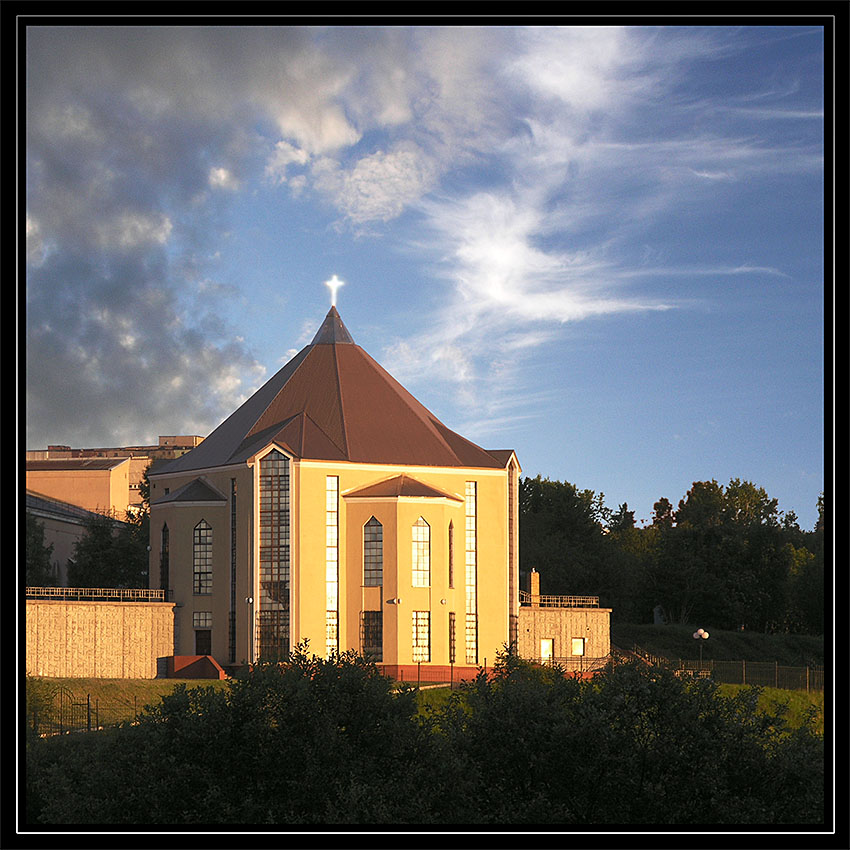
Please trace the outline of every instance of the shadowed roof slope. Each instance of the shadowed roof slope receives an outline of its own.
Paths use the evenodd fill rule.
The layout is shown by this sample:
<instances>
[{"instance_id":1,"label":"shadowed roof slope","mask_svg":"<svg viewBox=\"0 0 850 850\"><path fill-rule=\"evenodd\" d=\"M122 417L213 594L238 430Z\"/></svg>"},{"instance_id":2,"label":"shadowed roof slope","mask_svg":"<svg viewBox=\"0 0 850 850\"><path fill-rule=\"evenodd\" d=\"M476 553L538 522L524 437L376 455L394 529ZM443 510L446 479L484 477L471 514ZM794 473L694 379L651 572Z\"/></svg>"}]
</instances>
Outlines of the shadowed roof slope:
<instances>
[{"instance_id":1,"label":"shadowed roof slope","mask_svg":"<svg viewBox=\"0 0 850 850\"><path fill-rule=\"evenodd\" d=\"M429 466L503 468L506 463L447 428L354 341L333 306L309 346L303 349L199 445L156 472L171 473L243 462L273 441L300 459Z\"/></svg>"}]
</instances>

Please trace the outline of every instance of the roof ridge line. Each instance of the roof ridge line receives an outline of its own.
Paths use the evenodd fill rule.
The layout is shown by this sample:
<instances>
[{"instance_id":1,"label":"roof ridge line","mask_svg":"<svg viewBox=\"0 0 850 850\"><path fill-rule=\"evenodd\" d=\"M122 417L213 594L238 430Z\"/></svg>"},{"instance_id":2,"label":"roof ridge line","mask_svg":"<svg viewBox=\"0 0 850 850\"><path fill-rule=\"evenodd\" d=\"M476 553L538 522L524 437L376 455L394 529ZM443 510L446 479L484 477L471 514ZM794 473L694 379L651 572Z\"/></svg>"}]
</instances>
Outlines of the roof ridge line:
<instances>
[{"instance_id":1,"label":"roof ridge line","mask_svg":"<svg viewBox=\"0 0 850 850\"><path fill-rule=\"evenodd\" d=\"M342 451L346 458L350 458L348 444L346 418L340 373L340 365L337 355L336 344L332 344L333 359L335 368L334 371L337 388L337 395L340 414L342 436L344 443L344 448L337 446ZM335 441L331 441L336 445ZM352 342L351 344L357 345Z\"/></svg>"},{"instance_id":2,"label":"roof ridge line","mask_svg":"<svg viewBox=\"0 0 850 850\"><path fill-rule=\"evenodd\" d=\"M262 409L259 414L254 420L246 433L246 438L253 430L271 405L277 398L280 392L283 388L295 375L303 365L307 358L306 354L295 367L290 375L271 397L268 402ZM308 349L313 347L312 342L299 351L276 372L274 377L286 368L291 361L298 357ZM286 422L290 421L294 416L289 418Z\"/></svg>"},{"instance_id":3,"label":"roof ridge line","mask_svg":"<svg viewBox=\"0 0 850 850\"><path fill-rule=\"evenodd\" d=\"M301 416L309 420L316 428L319 431L344 455L346 459L349 459L348 452L340 447L336 442L307 411L302 411L295 415L297 416ZM303 427L301 438L302 443L301 448L302 457L303 457L304 443L305 436Z\"/></svg>"},{"instance_id":4,"label":"roof ridge line","mask_svg":"<svg viewBox=\"0 0 850 850\"><path fill-rule=\"evenodd\" d=\"M364 350L360 349L378 368L377 372L384 382L396 395L400 395L397 388L401 389L419 408L409 405L415 414L439 441L459 465L463 466L461 459L433 423L432 418L449 430L434 414L382 366ZM418 408L424 410L428 415L422 417ZM400 397L405 401L404 396Z\"/></svg>"}]
</instances>

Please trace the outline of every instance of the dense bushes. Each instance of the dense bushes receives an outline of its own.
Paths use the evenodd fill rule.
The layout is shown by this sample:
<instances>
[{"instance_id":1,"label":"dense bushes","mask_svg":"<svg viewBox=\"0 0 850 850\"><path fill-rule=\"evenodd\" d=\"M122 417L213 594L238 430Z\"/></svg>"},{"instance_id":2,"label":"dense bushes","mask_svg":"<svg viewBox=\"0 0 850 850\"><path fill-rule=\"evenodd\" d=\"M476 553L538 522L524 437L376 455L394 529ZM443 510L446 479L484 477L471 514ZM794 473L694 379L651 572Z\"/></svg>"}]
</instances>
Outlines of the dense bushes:
<instances>
[{"instance_id":1,"label":"dense bushes","mask_svg":"<svg viewBox=\"0 0 850 850\"><path fill-rule=\"evenodd\" d=\"M787 824L823 821L823 741L807 728L789 732L781 717L756 713L754 692L723 699L710 681L682 682L667 671L619 667L588 683L505 656L487 677L483 673L445 704L419 716L414 691L392 692L391 683L363 660L351 654L327 661L310 656L300 647L287 667L263 666L225 690L180 688L143 714L140 724L116 730L29 742L27 754L27 798L29 823L202 824L723 824Z\"/></svg>"}]
</instances>

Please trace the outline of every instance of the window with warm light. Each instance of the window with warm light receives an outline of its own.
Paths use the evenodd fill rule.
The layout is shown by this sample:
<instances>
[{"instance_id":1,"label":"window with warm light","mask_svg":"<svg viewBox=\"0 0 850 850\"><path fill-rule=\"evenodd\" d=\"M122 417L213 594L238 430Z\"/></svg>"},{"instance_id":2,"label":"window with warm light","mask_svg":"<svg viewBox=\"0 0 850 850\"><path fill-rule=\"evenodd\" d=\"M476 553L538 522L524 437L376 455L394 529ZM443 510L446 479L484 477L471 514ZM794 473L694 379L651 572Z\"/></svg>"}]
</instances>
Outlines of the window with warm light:
<instances>
[{"instance_id":1,"label":"window with warm light","mask_svg":"<svg viewBox=\"0 0 850 850\"><path fill-rule=\"evenodd\" d=\"M430 585L430 527L421 515L412 528L412 586L417 587L426 587Z\"/></svg>"}]
</instances>

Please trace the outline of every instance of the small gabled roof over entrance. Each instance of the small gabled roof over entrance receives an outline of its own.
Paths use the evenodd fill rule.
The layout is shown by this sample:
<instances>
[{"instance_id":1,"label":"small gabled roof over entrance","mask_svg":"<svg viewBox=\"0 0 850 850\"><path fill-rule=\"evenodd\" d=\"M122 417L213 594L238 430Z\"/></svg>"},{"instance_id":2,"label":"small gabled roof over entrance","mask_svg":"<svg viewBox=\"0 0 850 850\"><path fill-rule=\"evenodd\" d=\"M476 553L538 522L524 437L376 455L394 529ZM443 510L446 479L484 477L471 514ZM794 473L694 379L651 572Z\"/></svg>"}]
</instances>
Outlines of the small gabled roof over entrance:
<instances>
[{"instance_id":1,"label":"small gabled roof over entrance","mask_svg":"<svg viewBox=\"0 0 850 850\"><path fill-rule=\"evenodd\" d=\"M354 341L335 307L331 308L312 341L195 448L156 472L171 473L242 463L273 442L299 459L419 466L478 468L505 468L504 453L495 456L445 426Z\"/></svg>"}]
</instances>

